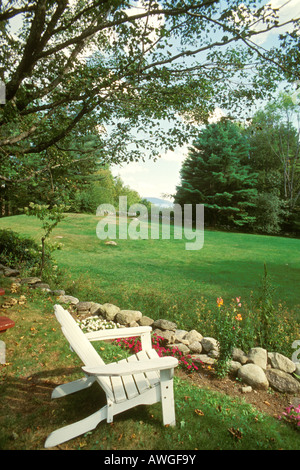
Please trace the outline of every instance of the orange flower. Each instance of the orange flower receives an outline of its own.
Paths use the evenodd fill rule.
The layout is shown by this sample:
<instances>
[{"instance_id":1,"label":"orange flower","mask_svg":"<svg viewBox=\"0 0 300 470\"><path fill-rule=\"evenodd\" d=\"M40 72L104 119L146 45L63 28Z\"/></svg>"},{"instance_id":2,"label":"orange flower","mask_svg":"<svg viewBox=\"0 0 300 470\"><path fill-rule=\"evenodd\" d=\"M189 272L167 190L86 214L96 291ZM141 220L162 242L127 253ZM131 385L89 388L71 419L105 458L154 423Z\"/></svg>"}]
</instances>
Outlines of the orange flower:
<instances>
[{"instance_id":1,"label":"orange flower","mask_svg":"<svg viewBox=\"0 0 300 470\"><path fill-rule=\"evenodd\" d=\"M235 318L237 321L241 321L242 319L242 318L241 314L237 314Z\"/></svg>"},{"instance_id":2,"label":"orange flower","mask_svg":"<svg viewBox=\"0 0 300 470\"><path fill-rule=\"evenodd\" d=\"M218 307L222 307L220 306L223 305L223 299L221 298L217 298L217 303Z\"/></svg>"}]
</instances>

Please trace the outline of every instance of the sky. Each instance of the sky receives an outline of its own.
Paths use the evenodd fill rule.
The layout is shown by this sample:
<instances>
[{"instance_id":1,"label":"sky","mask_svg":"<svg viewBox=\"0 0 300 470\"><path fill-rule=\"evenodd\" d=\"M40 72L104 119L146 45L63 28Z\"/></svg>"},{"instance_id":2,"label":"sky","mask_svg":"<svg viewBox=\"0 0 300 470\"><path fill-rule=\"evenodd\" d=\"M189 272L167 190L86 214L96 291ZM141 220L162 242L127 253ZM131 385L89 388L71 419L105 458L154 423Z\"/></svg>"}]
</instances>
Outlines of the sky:
<instances>
[{"instance_id":1,"label":"sky","mask_svg":"<svg viewBox=\"0 0 300 470\"><path fill-rule=\"evenodd\" d=\"M134 162L117 166L112 166L111 171L114 176L120 176L125 185L138 192L142 198L150 197L154 197L166 199L165 194L173 195L176 193L176 187L180 182L180 170L183 162L187 155L188 149L188 145L182 148L178 147L173 151L168 151L162 155L156 162L148 160L144 162ZM272 7L277 8L284 5L281 11L280 16L281 22L286 20L300 16L300 0L271 0ZM278 33L278 29L276 33L272 32L263 35L264 37L260 38L259 45L271 45ZM221 109L218 114L222 114Z\"/></svg>"}]
</instances>

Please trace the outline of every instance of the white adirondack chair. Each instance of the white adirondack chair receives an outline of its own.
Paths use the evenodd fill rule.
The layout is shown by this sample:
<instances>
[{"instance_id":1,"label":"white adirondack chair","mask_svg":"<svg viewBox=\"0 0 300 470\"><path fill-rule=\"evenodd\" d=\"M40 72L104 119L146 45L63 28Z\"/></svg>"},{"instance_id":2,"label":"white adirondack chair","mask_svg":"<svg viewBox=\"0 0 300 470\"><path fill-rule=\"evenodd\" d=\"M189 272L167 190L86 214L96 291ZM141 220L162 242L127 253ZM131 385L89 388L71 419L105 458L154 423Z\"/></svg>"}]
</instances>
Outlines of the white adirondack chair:
<instances>
[{"instance_id":1,"label":"white adirondack chair","mask_svg":"<svg viewBox=\"0 0 300 470\"><path fill-rule=\"evenodd\" d=\"M54 305L55 314L61 325L62 331L69 343L72 350L76 352L84 364L82 368L85 374L83 378L69 383L60 385L53 390L51 398L57 398L88 388L96 381L105 392L108 403L90 416L75 423L66 426L51 433L46 440L45 447L53 447L87 432L95 428L99 422L106 419L108 423L112 422L115 415L141 404L162 403L163 423L167 425L175 426L175 416L173 382L173 372L178 363L177 359L173 357L159 357L156 351L152 348L151 337L151 327L141 327L110 329L84 334L80 327L70 314L59 305ZM106 365L91 343L91 341L115 339L136 336L141 336L142 351L123 360Z\"/></svg>"}]
</instances>

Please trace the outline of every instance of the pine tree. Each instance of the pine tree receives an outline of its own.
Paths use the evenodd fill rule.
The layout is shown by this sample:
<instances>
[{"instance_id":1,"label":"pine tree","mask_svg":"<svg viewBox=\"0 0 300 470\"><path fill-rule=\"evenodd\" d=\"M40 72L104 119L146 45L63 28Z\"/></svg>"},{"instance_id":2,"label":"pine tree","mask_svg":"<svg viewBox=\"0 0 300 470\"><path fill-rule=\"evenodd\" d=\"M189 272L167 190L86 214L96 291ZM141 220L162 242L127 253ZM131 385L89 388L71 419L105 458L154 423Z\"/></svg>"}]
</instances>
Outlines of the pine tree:
<instances>
[{"instance_id":1,"label":"pine tree","mask_svg":"<svg viewBox=\"0 0 300 470\"><path fill-rule=\"evenodd\" d=\"M255 222L255 216L251 214L254 208L257 191L255 187L256 181L256 174L250 168L248 164L249 154L249 147L247 139L240 130L239 126L227 120L223 120L217 123L211 124L202 130L198 138L190 149L187 157L183 164L181 171L181 183L176 189L175 202L181 204L205 204L205 222L214 226L240 226L250 225Z\"/></svg>"}]
</instances>

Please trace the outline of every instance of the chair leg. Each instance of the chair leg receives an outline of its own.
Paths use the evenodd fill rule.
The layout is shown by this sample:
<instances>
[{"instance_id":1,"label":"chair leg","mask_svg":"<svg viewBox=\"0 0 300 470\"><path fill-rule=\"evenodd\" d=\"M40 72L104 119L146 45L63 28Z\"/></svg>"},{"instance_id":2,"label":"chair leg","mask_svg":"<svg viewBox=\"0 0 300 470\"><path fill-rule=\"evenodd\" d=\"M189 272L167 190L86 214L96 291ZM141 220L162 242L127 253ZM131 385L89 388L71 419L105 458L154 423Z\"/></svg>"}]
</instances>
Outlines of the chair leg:
<instances>
[{"instance_id":1,"label":"chair leg","mask_svg":"<svg viewBox=\"0 0 300 470\"><path fill-rule=\"evenodd\" d=\"M75 381L60 385L55 388L52 393L51 398L58 398L71 394L89 387L96 381L95 377L85 377L83 378Z\"/></svg>"},{"instance_id":2,"label":"chair leg","mask_svg":"<svg viewBox=\"0 0 300 470\"><path fill-rule=\"evenodd\" d=\"M175 411L174 395L173 378L173 370L163 370L160 372L161 384L161 400L162 404L163 424L165 425L176 426Z\"/></svg>"},{"instance_id":3,"label":"chair leg","mask_svg":"<svg viewBox=\"0 0 300 470\"><path fill-rule=\"evenodd\" d=\"M102 408L90 416L70 425L68 425L53 432L48 436L45 442L45 448L54 447L62 443L79 436L85 433L94 429L102 420L106 419L107 415L107 405Z\"/></svg>"}]
</instances>

